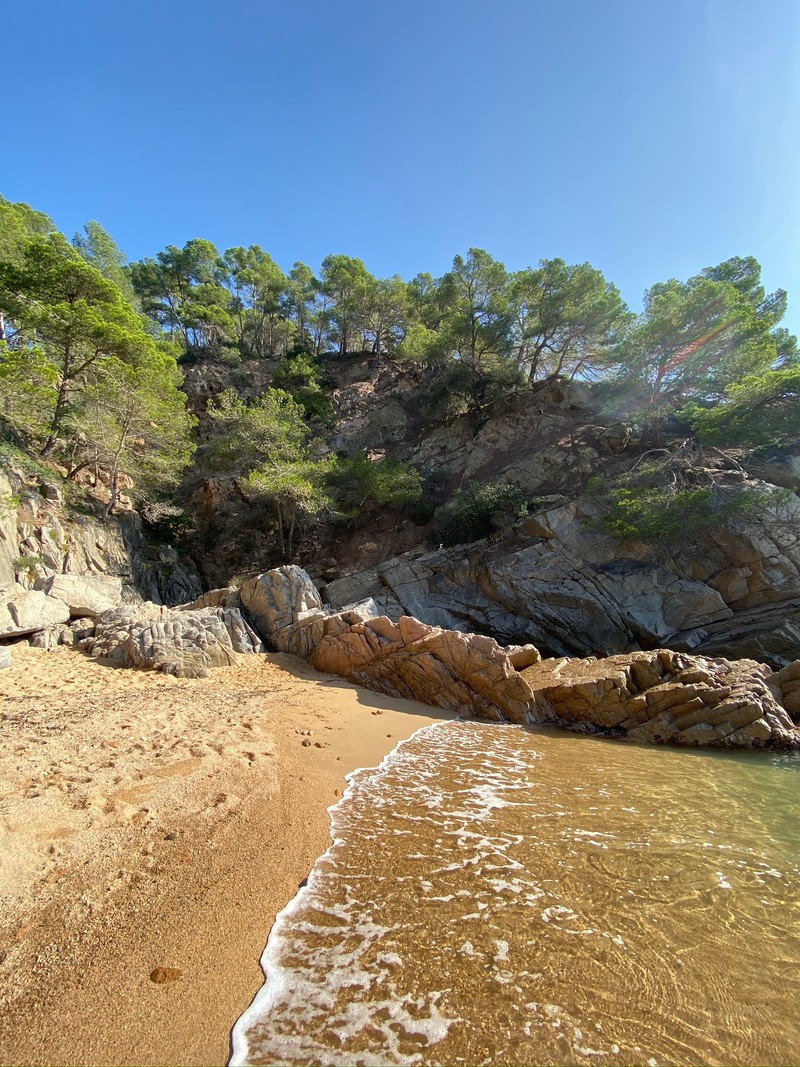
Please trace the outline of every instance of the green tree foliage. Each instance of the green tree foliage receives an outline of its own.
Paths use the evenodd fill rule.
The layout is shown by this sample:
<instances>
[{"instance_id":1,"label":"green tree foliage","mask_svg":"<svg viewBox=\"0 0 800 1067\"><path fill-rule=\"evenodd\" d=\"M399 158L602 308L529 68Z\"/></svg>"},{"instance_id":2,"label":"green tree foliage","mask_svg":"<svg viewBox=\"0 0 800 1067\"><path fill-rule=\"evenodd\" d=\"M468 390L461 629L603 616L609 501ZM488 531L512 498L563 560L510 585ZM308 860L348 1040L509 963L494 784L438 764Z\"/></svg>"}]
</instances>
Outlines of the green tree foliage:
<instances>
[{"instance_id":1,"label":"green tree foliage","mask_svg":"<svg viewBox=\"0 0 800 1067\"><path fill-rule=\"evenodd\" d=\"M719 401L727 387L746 376L766 372L782 358L791 358L792 338L775 328L785 306L785 294L777 293L767 297L760 286L760 269L756 261L735 259L705 271L683 283L674 279L654 286L646 293L644 310L619 353L624 388L630 398L629 405L637 409L656 427L663 414L693 401Z\"/></svg>"},{"instance_id":2,"label":"green tree foliage","mask_svg":"<svg viewBox=\"0 0 800 1067\"><path fill-rule=\"evenodd\" d=\"M26 243L32 236L46 236L56 230L51 219L43 213L36 211L24 203L12 203L0 195L0 261L21 264Z\"/></svg>"},{"instance_id":3,"label":"green tree foliage","mask_svg":"<svg viewBox=\"0 0 800 1067\"><path fill-rule=\"evenodd\" d=\"M383 279L368 278L364 287L362 296L361 320L363 340L363 347L368 348L375 355L379 356L386 352L394 351L405 332L408 316L408 300L407 287L400 277L396 275L391 278Z\"/></svg>"},{"instance_id":4,"label":"green tree foliage","mask_svg":"<svg viewBox=\"0 0 800 1067\"><path fill-rule=\"evenodd\" d=\"M422 479L418 471L410 465L385 458L373 461L362 454L351 458L336 458L327 475L327 483L337 507L349 517L362 517L379 508L397 507L419 501L422 490Z\"/></svg>"},{"instance_id":5,"label":"green tree foliage","mask_svg":"<svg viewBox=\"0 0 800 1067\"><path fill-rule=\"evenodd\" d=\"M508 528L527 513L527 499L518 488L510 484L497 482L485 485L473 485L466 489L457 491L449 502L435 510L433 521L435 537L447 546L470 542L487 537L495 531Z\"/></svg>"},{"instance_id":6,"label":"green tree foliage","mask_svg":"<svg viewBox=\"0 0 800 1067\"><path fill-rule=\"evenodd\" d=\"M235 326L235 340L242 355L259 358L270 358L286 350L291 333L289 323L284 314L284 302L287 283L286 277L271 257L256 244L247 248L239 247L226 250L220 262L220 279L232 295L227 309Z\"/></svg>"},{"instance_id":7,"label":"green tree foliage","mask_svg":"<svg viewBox=\"0 0 800 1067\"><path fill-rule=\"evenodd\" d=\"M85 467L103 468L108 474L110 497L104 513L107 518L117 504L121 475L128 475L133 481L133 496L150 500L176 485L194 450L190 435L195 421L185 408L185 397L180 388L181 378L173 358L153 346L146 348L134 367L112 357L92 366L78 401L67 419L72 425L72 476Z\"/></svg>"},{"instance_id":8,"label":"green tree foliage","mask_svg":"<svg viewBox=\"0 0 800 1067\"><path fill-rule=\"evenodd\" d=\"M131 304L136 305L137 299L130 278L126 269L127 259L109 233L96 221L89 221L84 227L83 233L75 233L72 244L82 258L94 266L108 280L113 282Z\"/></svg>"},{"instance_id":9,"label":"green tree foliage","mask_svg":"<svg viewBox=\"0 0 800 1067\"><path fill-rule=\"evenodd\" d=\"M595 487L603 507L603 515L592 525L622 540L633 540L656 543L680 543L721 522L735 520L750 523L763 523L766 516L779 510L786 491L732 485L721 479L714 468L713 458L688 439L673 450L658 448L645 453L630 471L616 478L612 484Z\"/></svg>"},{"instance_id":10,"label":"green tree foliage","mask_svg":"<svg viewBox=\"0 0 800 1067\"><path fill-rule=\"evenodd\" d=\"M750 522L758 521L770 505L770 497L775 497L774 503L778 502L778 494L759 490L713 486L683 488L665 487L638 489L620 487L610 490L607 497L608 510L601 521L602 528L620 540L633 540L657 543L676 543L687 539L701 531L732 518Z\"/></svg>"},{"instance_id":11,"label":"green tree foliage","mask_svg":"<svg viewBox=\"0 0 800 1067\"><path fill-rule=\"evenodd\" d=\"M287 279L285 298L285 305L296 326L295 340L299 350L319 356L326 317L326 299L322 296L319 283L310 267L299 261L293 265Z\"/></svg>"},{"instance_id":12,"label":"green tree foliage","mask_svg":"<svg viewBox=\"0 0 800 1067\"><path fill-rule=\"evenodd\" d=\"M42 421L47 424L47 437L42 451L45 455L53 449L73 399L82 390L88 368L110 357L133 365L154 342L144 330L140 319L118 288L75 252L60 234L32 238L26 243L20 265L0 261L0 307L14 327L5 347L19 353L9 361L23 367L27 359L40 366L42 356L49 364L54 387Z\"/></svg>"},{"instance_id":13,"label":"green tree foliage","mask_svg":"<svg viewBox=\"0 0 800 1067\"><path fill-rule=\"evenodd\" d=\"M285 563L292 559L297 522L302 515L316 514L329 504L329 499L325 490L325 478L330 465L328 461L314 459L308 444L309 433L302 408L287 391L270 389L249 403L242 400L230 389L223 392L209 414L216 426L217 435L207 448L208 458L225 473L239 475L242 488L253 499L261 500L273 508L276 516L279 553Z\"/></svg>"},{"instance_id":14,"label":"green tree foliage","mask_svg":"<svg viewBox=\"0 0 800 1067\"><path fill-rule=\"evenodd\" d=\"M117 286L55 232L28 238L10 260L0 261L0 304L9 321L6 339L0 345L0 417L17 435L47 454L55 452L68 463L71 475L89 465L106 469L111 491L106 516L117 504L120 475L125 474L135 480L134 493L141 498L175 485L190 457L192 419L187 413L174 358L146 332L141 318Z\"/></svg>"},{"instance_id":15,"label":"green tree foliage","mask_svg":"<svg viewBox=\"0 0 800 1067\"><path fill-rule=\"evenodd\" d=\"M345 255L329 255L322 261L320 289L331 302L327 312L331 339L336 345L341 356L353 350L353 343L360 335L368 289L376 281L366 269L361 260Z\"/></svg>"},{"instance_id":16,"label":"green tree foliage","mask_svg":"<svg viewBox=\"0 0 800 1067\"><path fill-rule=\"evenodd\" d=\"M484 356L481 366L454 360L435 367L421 401L422 410L432 419L453 418L460 415L475 414L492 407L504 408L515 397L521 395L526 387L526 377L512 362L495 357Z\"/></svg>"},{"instance_id":17,"label":"green tree foliage","mask_svg":"<svg viewBox=\"0 0 800 1067\"><path fill-rule=\"evenodd\" d=\"M170 245L153 259L146 259L130 266L132 284L144 310L162 330L178 339L184 356L192 358L220 356L233 339L235 328L229 309L230 293L222 283L218 252L211 242L193 238L181 249Z\"/></svg>"},{"instance_id":18,"label":"green tree foliage","mask_svg":"<svg viewBox=\"0 0 800 1067\"><path fill-rule=\"evenodd\" d=\"M526 370L531 383L544 383L560 376L595 375L607 369L615 361L615 346L629 316L618 289L587 263L569 266L561 259L542 260L537 268L523 270L511 276L509 297L514 358L518 366Z\"/></svg>"},{"instance_id":19,"label":"green tree foliage","mask_svg":"<svg viewBox=\"0 0 800 1067\"><path fill-rule=\"evenodd\" d=\"M48 216L33 209L25 203L13 203L0 196L0 261L19 266L23 263L25 245L32 236L46 236L56 229ZM0 307L0 343L6 339L5 312Z\"/></svg>"},{"instance_id":20,"label":"green tree foliage","mask_svg":"<svg viewBox=\"0 0 800 1067\"><path fill-rule=\"evenodd\" d=\"M510 344L509 336L510 314L508 299L508 277L504 266L484 250L471 248L466 257L458 255L454 258L452 270L439 282L439 300L444 304L444 312L439 326L454 354L463 362L474 368L480 368L486 357L508 356Z\"/></svg>"},{"instance_id":21,"label":"green tree foliage","mask_svg":"<svg viewBox=\"0 0 800 1067\"><path fill-rule=\"evenodd\" d=\"M307 418L325 421L330 419L332 409L330 400L320 384L318 365L311 356L301 351L284 357L278 365L273 375L273 385L290 393L297 402L302 407Z\"/></svg>"},{"instance_id":22,"label":"green tree foliage","mask_svg":"<svg viewBox=\"0 0 800 1067\"><path fill-rule=\"evenodd\" d=\"M723 447L728 446L760 447L778 445L786 446L800 444L800 366L795 365L746 377L741 382L728 387L722 400L717 406L704 408L696 404L688 405L681 413L682 417L688 418L702 442Z\"/></svg>"}]
</instances>

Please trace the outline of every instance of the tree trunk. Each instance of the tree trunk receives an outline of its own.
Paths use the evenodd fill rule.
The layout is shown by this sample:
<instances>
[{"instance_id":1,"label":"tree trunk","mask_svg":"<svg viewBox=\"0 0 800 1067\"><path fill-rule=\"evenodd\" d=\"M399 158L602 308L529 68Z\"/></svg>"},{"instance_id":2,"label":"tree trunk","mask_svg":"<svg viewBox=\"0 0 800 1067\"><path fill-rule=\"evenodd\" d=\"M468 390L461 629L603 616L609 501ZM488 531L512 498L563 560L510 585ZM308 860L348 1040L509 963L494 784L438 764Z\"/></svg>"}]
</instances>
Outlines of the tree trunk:
<instances>
[{"instance_id":1,"label":"tree trunk","mask_svg":"<svg viewBox=\"0 0 800 1067\"><path fill-rule=\"evenodd\" d=\"M58 392L55 409L49 432L48 438L41 452L42 457L46 457L55 445L66 405L66 401L69 385L68 379L62 379Z\"/></svg>"},{"instance_id":2,"label":"tree trunk","mask_svg":"<svg viewBox=\"0 0 800 1067\"><path fill-rule=\"evenodd\" d=\"M282 562L286 562L285 555L285 543L283 517L282 505L278 502L276 502L276 509L278 524L278 535L279 555Z\"/></svg>"}]
</instances>

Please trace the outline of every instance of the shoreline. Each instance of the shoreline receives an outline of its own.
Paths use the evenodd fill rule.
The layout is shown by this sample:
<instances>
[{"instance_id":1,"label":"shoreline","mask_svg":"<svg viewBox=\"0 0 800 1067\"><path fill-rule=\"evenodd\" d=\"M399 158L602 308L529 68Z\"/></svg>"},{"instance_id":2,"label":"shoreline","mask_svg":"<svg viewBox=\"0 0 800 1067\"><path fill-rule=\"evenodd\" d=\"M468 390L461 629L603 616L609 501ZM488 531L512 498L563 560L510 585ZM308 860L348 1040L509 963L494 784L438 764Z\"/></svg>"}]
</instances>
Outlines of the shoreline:
<instances>
[{"instance_id":1,"label":"shoreline","mask_svg":"<svg viewBox=\"0 0 800 1067\"><path fill-rule=\"evenodd\" d=\"M14 664L0 673L3 742L0 767L0 1061L4 1064L226 1064L231 1030L264 982L259 962L273 921L330 843L328 807L340 800L350 771L377 765L397 744L423 726L453 717L427 705L384 697L312 670L304 661L282 654L240 658L239 663L196 680L102 667L79 652L62 648L46 652L19 645L13 649Z\"/></svg>"}]
</instances>

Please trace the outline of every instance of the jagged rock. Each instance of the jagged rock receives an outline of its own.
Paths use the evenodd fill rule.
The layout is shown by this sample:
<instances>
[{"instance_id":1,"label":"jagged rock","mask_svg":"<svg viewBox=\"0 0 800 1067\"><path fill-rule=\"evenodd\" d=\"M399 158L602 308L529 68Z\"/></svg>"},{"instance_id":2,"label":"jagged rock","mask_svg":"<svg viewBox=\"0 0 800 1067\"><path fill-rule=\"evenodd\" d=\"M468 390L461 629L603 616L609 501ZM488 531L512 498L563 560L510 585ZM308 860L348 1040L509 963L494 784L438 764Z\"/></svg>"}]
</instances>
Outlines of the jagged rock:
<instances>
[{"instance_id":1,"label":"jagged rock","mask_svg":"<svg viewBox=\"0 0 800 1067\"><path fill-rule=\"evenodd\" d=\"M800 747L800 734L789 714L800 704L800 660L774 675L768 666L749 660L730 662L661 649L596 659L542 658L534 645L502 647L490 637L444 629L404 615L395 621L385 616L368 616L365 608L329 613L314 603L315 590L307 575L297 567L285 567L253 579L249 595L263 605L261 624L264 638L283 650L307 657L317 669L340 675L375 691L410 698L458 712L520 723L537 723L605 733L634 740L691 745Z\"/></svg>"},{"instance_id":2,"label":"jagged rock","mask_svg":"<svg viewBox=\"0 0 800 1067\"><path fill-rule=\"evenodd\" d=\"M307 612L319 613L322 605L317 589L304 570L294 565L287 565L270 571L244 582L240 590L241 603L263 640L279 651L293 651L293 628L305 617Z\"/></svg>"},{"instance_id":3,"label":"jagged rock","mask_svg":"<svg viewBox=\"0 0 800 1067\"><path fill-rule=\"evenodd\" d=\"M134 607L123 607L105 613L98 618L91 648L92 655L101 662L112 666L159 670L182 677L206 677L209 668L234 664L236 653L244 654L264 651L258 636L236 608L210 607L188 611L171 609L151 603L145 603Z\"/></svg>"},{"instance_id":4,"label":"jagged rock","mask_svg":"<svg viewBox=\"0 0 800 1067\"><path fill-rule=\"evenodd\" d=\"M122 578L110 575L86 575L64 574L38 581L35 587L67 604L72 618L94 617L118 606L122 597Z\"/></svg>"},{"instance_id":5,"label":"jagged rock","mask_svg":"<svg viewBox=\"0 0 800 1067\"><path fill-rule=\"evenodd\" d=\"M202 584L193 565L167 545L153 552L146 542L140 517L132 512L113 517L106 523L86 515L67 512L50 492L9 464L0 462L0 587L16 582L30 586L34 580L60 575L112 575L122 580L124 602L138 602L144 596L159 603L176 604L193 599L202 592Z\"/></svg>"},{"instance_id":6,"label":"jagged rock","mask_svg":"<svg viewBox=\"0 0 800 1067\"><path fill-rule=\"evenodd\" d=\"M773 674L769 680L771 685L777 686L781 694L782 703L792 716L800 717L800 659L794 661Z\"/></svg>"},{"instance_id":7,"label":"jagged rock","mask_svg":"<svg viewBox=\"0 0 800 1067\"><path fill-rule=\"evenodd\" d=\"M19 584L15 584L0 591L0 636L9 637L26 635L66 621L70 618L69 607L62 601L37 590L28 590Z\"/></svg>"},{"instance_id":8,"label":"jagged rock","mask_svg":"<svg viewBox=\"0 0 800 1067\"><path fill-rule=\"evenodd\" d=\"M411 698L456 712L521 723L529 720L529 690L513 667L507 654L491 637L443 630L404 616L396 623L383 616L349 624L338 633L325 635L311 655L311 662L317 669L340 675L373 690L397 697Z\"/></svg>"},{"instance_id":9,"label":"jagged rock","mask_svg":"<svg viewBox=\"0 0 800 1067\"><path fill-rule=\"evenodd\" d=\"M726 654L726 640L736 638L741 620L759 611L760 640L775 665L795 657L798 651L791 632L779 633L800 598L800 501L789 500L761 527L743 524L712 527L696 536L692 549L670 550L663 546L618 541L592 526L599 509L590 501L566 503L537 512L506 540L478 542L435 552L412 552L325 585L325 601L334 612L372 603L376 613L398 619L403 613L448 629L490 633L503 642L531 642L550 655L581 655L628 651L668 644L694 649Z\"/></svg>"},{"instance_id":10,"label":"jagged rock","mask_svg":"<svg viewBox=\"0 0 800 1067\"><path fill-rule=\"evenodd\" d=\"M593 660L546 660L521 672L533 692L540 721L571 728L598 727L636 741L653 741L673 744L759 747L766 743L779 747L800 747L800 733L791 719L786 702L778 702L775 693L775 676L767 666L751 661L729 661L691 656L664 649Z\"/></svg>"}]
</instances>

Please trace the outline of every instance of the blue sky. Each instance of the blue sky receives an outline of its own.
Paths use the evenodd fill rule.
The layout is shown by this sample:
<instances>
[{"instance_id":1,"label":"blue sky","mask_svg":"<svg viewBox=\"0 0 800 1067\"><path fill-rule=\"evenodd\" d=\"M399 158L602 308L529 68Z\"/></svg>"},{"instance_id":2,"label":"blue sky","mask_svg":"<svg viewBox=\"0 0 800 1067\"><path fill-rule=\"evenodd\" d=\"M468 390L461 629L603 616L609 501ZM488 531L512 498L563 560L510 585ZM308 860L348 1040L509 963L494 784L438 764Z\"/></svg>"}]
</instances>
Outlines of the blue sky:
<instances>
[{"instance_id":1,"label":"blue sky","mask_svg":"<svg viewBox=\"0 0 800 1067\"><path fill-rule=\"evenodd\" d=\"M683 278L733 255L755 255L762 263L766 287L789 290L788 327L800 333L800 7L796 0L473 0L232 0L10 1L4 7L4 151L0 164L0 193L48 212L68 235L95 217L134 260L198 235L223 248L258 242L287 270L297 258L315 267L331 251L359 256L375 274L444 273L455 253L482 246L514 270L554 255L601 268L636 309L647 286L672 276Z\"/></svg>"}]
</instances>

